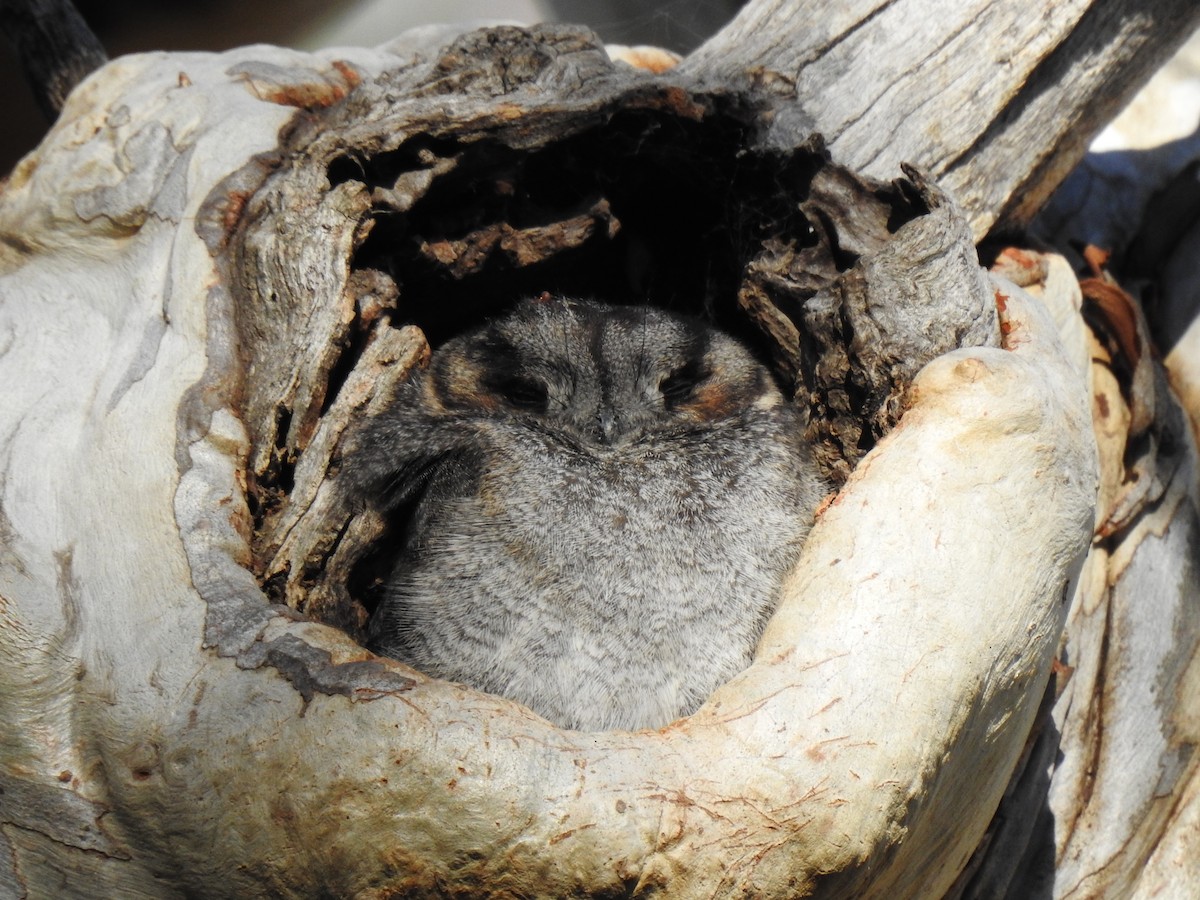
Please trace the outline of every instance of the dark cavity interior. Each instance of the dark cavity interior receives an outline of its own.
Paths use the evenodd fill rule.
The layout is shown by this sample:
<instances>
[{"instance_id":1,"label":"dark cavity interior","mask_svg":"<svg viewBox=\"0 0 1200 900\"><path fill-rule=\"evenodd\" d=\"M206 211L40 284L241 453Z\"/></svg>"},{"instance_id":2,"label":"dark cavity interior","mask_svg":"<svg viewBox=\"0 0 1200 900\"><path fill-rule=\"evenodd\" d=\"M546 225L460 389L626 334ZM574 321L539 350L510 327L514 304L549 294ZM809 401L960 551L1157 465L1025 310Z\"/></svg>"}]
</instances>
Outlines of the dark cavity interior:
<instances>
[{"instance_id":1,"label":"dark cavity interior","mask_svg":"<svg viewBox=\"0 0 1200 900\"><path fill-rule=\"evenodd\" d=\"M354 256L352 267L386 273L399 287L395 324L418 324L435 347L462 328L521 299L544 292L623 303L647 303L707 316L722 326L762 343L736 308L747 265L767 246L787 246L800 255L805 277L780 287L793 309L858 259L842 236L847 224L841 209L826 215L803 202L812 198L814 177L830 164L819 140L789 155L755 151L741 116L715 102L703 119L689 118L665 108L626 110L540 146L524 149L525 135L416 136L392 151L364 159L348 155L334 160L328 171L330 182L363 181L376 197L370 230ZM890 186L871 206L887 205L890 228L925 211ZM391 189L433 177L407 210L399 210Z\"/></svg>"},{"instance_id":2,"label":"dark cavity interior","mask_svg":"<svg viewBox=\"0 0 1200 900\"><path fill-rule=\"evenodd\" d=\"M353 148L329 162L329 185L360 184L372 201L351 261L351 286L359 298L359 315L345 336L318 415L327 413L356 364L379 317L421 327L435 349L448 338L523 299L546 292L622 304L648 303L705 317L755 346L798 402L815 407L824 399L804 386L812 371L806 370L805 303L901 225L929 211L911 183L869 183L831 162L819 136L789 152L759 149L752 124L763 117L735 96L685 96L676 87L578 115L526 111L515 122L471 131L450 124L410 138L386 153ZM395 541L402 540L406 510L394 510L383 533L361 548L337 523L314 523L328 532L299 572L271 561L275 512L285 507L297 461L315 421L288 428L290 411L276 424L270 467L255 474L251 503L260 545L267 594L357 635L375 604ZM342 561L329 569L334 552Z\"/></svg>"}]
</instances>

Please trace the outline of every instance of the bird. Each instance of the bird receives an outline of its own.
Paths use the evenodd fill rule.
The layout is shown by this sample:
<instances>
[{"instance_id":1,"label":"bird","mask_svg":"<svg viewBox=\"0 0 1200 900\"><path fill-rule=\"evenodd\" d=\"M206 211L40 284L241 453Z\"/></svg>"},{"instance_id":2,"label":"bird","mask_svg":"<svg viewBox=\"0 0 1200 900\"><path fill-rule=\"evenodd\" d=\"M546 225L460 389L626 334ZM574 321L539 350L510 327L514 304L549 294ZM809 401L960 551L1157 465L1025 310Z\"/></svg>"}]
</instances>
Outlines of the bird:
<instances>
[{"instance_id":1,"label":"bird","mask_svg":"<svg viewBox=\"0 0 1200 900\"><path fill-rule=\"evenodd\" d=\"M388 560L380 601L367 627L367 648L433 676L515 700L559 727L583 731L658 729L695 711L716 688L750 665L758 638L779 600L782 578L797 559L820 502L830 489L804 439L805 418L746 344L702 319L648 305L622 305L542 294L443 343L360 432L346 458L353 492L388 515L404 510L405 525L384 553Z\"/></svg>"}]
</instances>

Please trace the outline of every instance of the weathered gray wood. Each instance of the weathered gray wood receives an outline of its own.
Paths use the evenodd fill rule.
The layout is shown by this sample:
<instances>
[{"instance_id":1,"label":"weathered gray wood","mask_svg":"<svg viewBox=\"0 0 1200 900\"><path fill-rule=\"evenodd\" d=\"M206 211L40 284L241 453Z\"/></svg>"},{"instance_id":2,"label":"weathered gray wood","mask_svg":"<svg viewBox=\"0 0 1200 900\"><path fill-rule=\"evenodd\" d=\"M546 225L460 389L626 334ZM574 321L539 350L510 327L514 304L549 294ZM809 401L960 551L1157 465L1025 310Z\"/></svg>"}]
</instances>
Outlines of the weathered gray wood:
<instances>
[{"instance_id":1,"label":"weathered gray wood","mask_svg":"<svg viewBox=\"0 0 1200 900\"><path fill-rule=\"evenodd\" d=\"M1158 504L1190 485L1191 452L1124 454L1127 437L1179 436L1145 363L1134 362L1129 417L1111 416L1122 390L1099 379L1070 278L1053 262L1022 287L974 269L962 222L926 189L894 235L891 219L913 187L881 187L856 229L804 177L842 173L797 139L794 157L761 148L756 97L733 101L717 64L657 78L614 66L586 34L557 28L472 35L439 52L412 40L343 60L258 47L229 54L132 58L101 72L0 197L0 371L14 399L0 408L3 460L0 664L1 772L17 784L0 799L0 877L37 894L66 872L160 896L363 894L611 895L664 888L681 896L935 896L950 890L971 861L1033 728L1063 620L1070 614L1082 661L1104 644L1096 613L1124 532ZM744 276L782 361L806 359L788 297L841 299L849 322L842 353L898 348L878 399L883 422L901 414L823 513L750 670L719 691L697 715L656 732L583 735L556 730L518 707L371 657L344 632L299 618L282 600L354 631L359 613L336 574L383 526L346 508L336 489L341 438L425 352L420 334L401 325L437 285L477 315L460 283L485 285L489 257L511 266L510 292L558 255L656 231L601 195L553 206L549 221L444 223L471 203L441 189L533 186L538 151L565 146L549 172L588 172L594 161L664 159L660 180L685 161L714 187L729 173L767 225ZM1105 886L1136 887L1141 859L1187 848L1188 807L1167 808L1196 778L1182 763L1168 795L1147 797L1146 767L1120 809L1139 811L1064 870L1082 890L1106 858ZM892 287L896 308L864 293L928 218L946 245L926 266L942 286ZM993 838L971 870L994 884L1022 885L1012 861L1036 855L1044 842L1036 820ZM1036 811L1044 744L1008 794L1014 811ZM931 356L959 343L987 343L995 318L995 300L1005 347L954 350L913 376L905 345ZM1101 437L1102 521L1121 526L1087 556L1097 502L1094 424ZM1094 740L1079 706L1069 704L1042 731ZM777 107L770 142L801 134L799 111ZM1112 707L1127 725L1149 683L1139 678ZM614 134L637 152L596 157L593 140ZM1131 458L1153 492L1120 491ZM925 335L915 314L872 333L867 325L928 305ZM663 289L663 261L638 271L651 291ZM814 247L812 270L780 263ZM671 127L685 136L679 144L655 143ZM712 167L724 154L750 169ZM422 283L422 265L449 274Z\"/></svg>"},{"instance_id":2,"label":"weathered gray wood","mask_svg":"<svg viewBox=\"0 0 1200 900\"><path fill-rule=\"evenodd\" d=\"M1200 880L1200 847L1196 845L1200 760L1196 759L1194 713L1200 703L1200 639L1196 627L1195 543L1197 518L1194 438L1200 418L1195 277L1197 200L1195 190L1196 136L1187 136L1163 99L1190 89L1163 74L1118 122L1134 150L1108 139L1105 152L1090 156L1036 223L1041 237L1085 251L1092 268L1106 263L1125 288L1147 299L1144 311L1106 275L1084 280L1085 300L1099 340L1090 352L1094 365L1102 467L1102 533L1087 572L1093 601L1075 606L1068 620L1064 659L1074 667L1053 716L1057 727L1046 733L1055 755L1043 771L1052 778L1041 815L1045 823L1044 855L1058 865L1053 884L1057 896L1192 897ZM1020 866L1012 896L1040 895L1030 867ZM1190 68L1182 59L1174 64L1177 78ZM1157 147L1146 135L1166 131ZM1166 380L1155 360L1164 357Z\"/></svg>"},{"instance_id":3,"label":"weathered gray wood","mask_svg":"<svg viewBox=\"0 0 1200 900\"><path fill-rule=\"evenodd\" d=\"M1195 229L1175 226L1173 237L1165 231L1173 219L1148 207L1142 228L1160 246L1178 244L1151 269L1129 252L1133 286L1149 282L1151 325L1163 349L1172 392L1191 422L1165 429L1158 423L1133 472L1108 492L1121 497L1126 529L1109 566L1111 587L1102 605L1075 625L1076 644L1086 652L1092 698L1088 729L1078 725L1064 734L1067 759L1096 758L1095 772L1082 779L1071 768L1053 784L1053 807L1072 811L1068 827L1058 829L1059 854L1071 863L1062 883L1076 891L1115 890L1134 896L1187 897L1200 876L1195 824L1200 807L1196 794L1200 764L1193 750L1196 734L1193 715L1200 702L1200 637L1195 626L1197 588L1194 569L1196 532L1195 466L1190 457L1172 470L1170 462L1193 445L1200 413L1196 360L1196 302L1192 284L1195 254ZM1161 381L1154 383L1150 406L1157 416L1176 411ZM1187 200L1187 190L1174 190L1167 199ZM1136 229L1118 221L1124 240ZM1106 188L1103 180L1095 180L1093 196ZM1116 186L1122 199L1131 193L1124 183ZM1086 836L1093 828L1103 837L1096 842ZM1135 862L1139 854L1148 861L1143 869ZM1139 337L1146 335L1146 326L1138 321ZM1127 726L1130 718L1138 724L1137 732ZM1133 392L1136 405L1148 405ZM1120 443L1110 452L1123 453Z\"/></svg>"},{"instance_id":4,"label":"weathered gray wood","mask_svg":"<svg viewBox=\"0 0 1200 900\"><path fill-rule=\"evenodd\" d=\"M1200 692L1195 661L1200 657L1200 631L1195 626L1196 583L1193 550L1196 538L1196 454L1184 412L1153 365L1145 325L1133 301L1107 282L1084 281L1084 299L1062 260L1048 260L1029 253L1011 253L1002 258L1001 268L1037 292L1073 291L1072 305L1089 304L1098 334L1085 349L1091 366L1101 478L1096 543L1086 562L1067 621L1058 670L1058 700L1035 745L1027 774L1013 786L981 856L979 869L956 897L1149 896L1190 897L1195 884L1195 862L1178 847L1189 843L1197 762L1190 748L1194 734L1190 719ZM1144 364L1150 377L1143 383L1132 373ZM1154 872L1145 871L1144 859L1156 857ZM1108 293L1103 314L1095 297ZM1128 327L1128 337L1114 337Z\"/></svg>"},{"instance_id":5,"label":"weathered gray wood","mask_svg":"<svg viewBox=\"0 0 1200 900\"><path fill-rule=\"evenodd\" d=\"M748 4L733 22L684 61L683 69L716 84L752 84L777 98L778 111L765 139L786 147L813 129L824 134L837 161L865 174L889 179L902 163L913 163L939 182L964 207L978 239L994 228L1026 224L1085 152L1090 140L1200 23L1200 6L1188 0L1042 0L1032 3L855 0L832 6L819 0L768 0Z\"/></svg>"}]
</instances>

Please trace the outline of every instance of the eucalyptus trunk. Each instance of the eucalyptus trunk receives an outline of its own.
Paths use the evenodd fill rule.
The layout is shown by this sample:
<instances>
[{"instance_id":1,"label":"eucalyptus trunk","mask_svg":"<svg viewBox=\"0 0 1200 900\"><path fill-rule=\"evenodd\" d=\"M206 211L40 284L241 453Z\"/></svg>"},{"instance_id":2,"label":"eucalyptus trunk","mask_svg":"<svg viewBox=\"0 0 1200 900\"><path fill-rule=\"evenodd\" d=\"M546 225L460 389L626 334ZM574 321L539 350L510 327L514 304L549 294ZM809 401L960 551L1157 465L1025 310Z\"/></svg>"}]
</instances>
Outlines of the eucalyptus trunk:
<instances>
[{"instance_id":1,"label":"eucalyptus trunk","mask_svg":"<svg viewBox=\"0 0 1200 900\"><path fill-rule=\"evenodd\" d=\"M1082 285L1062 257L1001 245L1039 209L1096 132L1200 20L1191 2L845 3L758 0L677 67L655 53L614 60L588 31L566 26L414 31L376 49L305 54L260 45L221 54L149 54L113 60L73 90L46 140L11 173L0 195L0 737L0 889L16 896L671 896L690 897L1187 896L1199 879L1197 692L1195 385L1181 365L1166 376L1139 304L1100 270ZM361 648L375 549L389 524L350 501L340 483L345 445L437 342L464 325L544 288L608 299L665 300L752 322L840 489L820 515L751 665L691 716L656 731L583 733L558 729L513 702L433 679Z\"/></svg>"}]
</instances>

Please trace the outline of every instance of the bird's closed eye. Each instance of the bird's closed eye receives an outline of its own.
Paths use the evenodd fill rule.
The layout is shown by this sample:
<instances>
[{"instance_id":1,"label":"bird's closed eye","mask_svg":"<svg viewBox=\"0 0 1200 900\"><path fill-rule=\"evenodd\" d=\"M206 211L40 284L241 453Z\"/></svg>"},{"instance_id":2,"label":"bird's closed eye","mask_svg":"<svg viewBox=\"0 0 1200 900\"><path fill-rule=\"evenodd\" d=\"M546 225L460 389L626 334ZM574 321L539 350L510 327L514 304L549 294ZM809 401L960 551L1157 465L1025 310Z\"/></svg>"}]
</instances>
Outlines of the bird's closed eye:
<instances>
[{"instance_id":1,"label":"bird's closed eye","mask_svg":"<svg viewBox=\"0 0 1200 900\"><path fill-rule=\"evenodd\" d=\"M494 382L488 386L511 406L520 410L541 412L546 410L548 402L548 390L545 384L531 378L512 376Z\"/></svg>"},{"instance_id":2,"label":"bird's closed eye","mask_svg":"<svg viewBox=\"0 0 1200 900\"><path fill-rule=\"evenodd\" d=\"M695 360L691 360L667 375L659 384L659 388L667 408L675 408L691 399L697 386L711 374L706 370Z\"/></svg>"}]
</instances>

